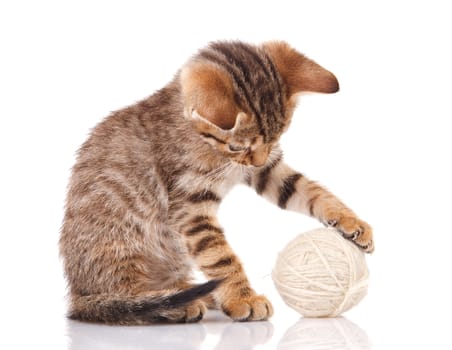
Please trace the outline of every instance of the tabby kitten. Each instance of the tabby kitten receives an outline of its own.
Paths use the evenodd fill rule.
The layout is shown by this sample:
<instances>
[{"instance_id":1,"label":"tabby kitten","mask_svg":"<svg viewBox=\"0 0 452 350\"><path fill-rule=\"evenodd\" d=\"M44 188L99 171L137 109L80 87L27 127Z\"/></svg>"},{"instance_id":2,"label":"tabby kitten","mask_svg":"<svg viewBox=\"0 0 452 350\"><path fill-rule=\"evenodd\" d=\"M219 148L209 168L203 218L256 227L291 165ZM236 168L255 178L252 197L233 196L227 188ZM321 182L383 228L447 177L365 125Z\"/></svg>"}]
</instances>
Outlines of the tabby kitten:
<instances>
[{"instance_id":1,"label":"tabby kitten","mask_svg":"<svg viewBox=\"0 0 452 350\"><path fill-rule=\"evenodd\" d=\"M195 322L202 318L207 307L218 308L234 320L266 320L273 312L270 302L252 289L239 259L228 244L216 217L220 201L235 184L245 183L281 208L305 213L336 229L366 252L373 252L372 231L368 224L361 220L335 196L284 163L278 140L289 125L296 103L297 93L304 91L331 93L338 91L339 85L334 75L283 42L269 42L257 47L240 42L216 42L203 49L188 62L168 85L147 99L112 114L96 127L79 151L70 182L60 241L60 250L70 290L69 318L114 324L145 324L158 321ZM190 278L194 263L210 281L200 285L193 285Z\"/></svg>"}]
</instances>

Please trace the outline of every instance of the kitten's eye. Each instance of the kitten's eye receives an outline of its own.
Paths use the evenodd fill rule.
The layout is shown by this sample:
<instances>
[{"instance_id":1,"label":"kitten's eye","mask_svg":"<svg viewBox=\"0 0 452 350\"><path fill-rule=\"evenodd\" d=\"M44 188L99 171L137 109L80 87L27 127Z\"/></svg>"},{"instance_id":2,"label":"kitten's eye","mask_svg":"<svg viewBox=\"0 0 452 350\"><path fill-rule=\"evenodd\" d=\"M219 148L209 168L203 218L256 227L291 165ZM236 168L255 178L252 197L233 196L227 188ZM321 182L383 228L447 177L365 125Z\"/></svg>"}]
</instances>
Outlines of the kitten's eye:
<instances>
[{"instance_id":1,"label":"kitten's eye","mask_svg":"<svg viewBox=\"0 0 452 350\"><path fill-rule=\"evenodd\" d=\"M229 144L228 147L229 145L229 150L232 152L242 152L246 150L246 147L241 146L237 146Z\"/></svg>"}]
</instances>

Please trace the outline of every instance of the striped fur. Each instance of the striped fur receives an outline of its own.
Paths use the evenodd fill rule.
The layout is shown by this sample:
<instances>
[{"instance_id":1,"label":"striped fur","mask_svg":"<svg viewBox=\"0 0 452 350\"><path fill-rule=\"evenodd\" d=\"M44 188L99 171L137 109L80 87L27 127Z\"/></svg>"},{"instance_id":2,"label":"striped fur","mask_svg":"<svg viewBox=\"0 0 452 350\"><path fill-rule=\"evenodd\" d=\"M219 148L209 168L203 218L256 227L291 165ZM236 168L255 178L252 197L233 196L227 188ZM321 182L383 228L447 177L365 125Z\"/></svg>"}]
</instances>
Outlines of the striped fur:
<instances>
[{"instance_id":1,"label":"striped fur","mask_svg":"<svg viewBox=\"0 0 452 350\"><path fill-rule=\"evenodd\" d=\"M200 52L200 57L204 58L216 64L227 72L231 78L236 91L238 92L237 97L239 105L242 109L250 110L255 115L259 132L264 138L264 142L268 142L276 140L284 127L286 120L283 97L284 93L281 78L270 59L264 50L254 48L249 45L238 42L233 44L232 43L215 43Z\"/></svg>"},{"instance_id":2,"label":"striped fur","mask_svg":"<svg viewBox=\"0 0 452 350\"><path fill-rule=\"evenodd\" d=\"M250 285L240 261L227 242L225 234L216 217L220 203L234 185L245 183L255 188L256 192L282 208L306 213L329 225L333 225L366 251L373 250L371 229L333 195L286 165L278 145L279 137L289 126L295 105L295 95L301 91L335 92L339 86L333 75L282 42L273 42L258 46L237 42L216 42L203 49L188 62L168 85L145 100L112 114L96 127L81 148L72 171L60 241L60 250L70 291L70 317L81 320L121 324L143 324L161 321L178 322L194 322L201 319L207 306L220 308L234 320L262 320L272 316L272 306L264 296L257 295ZM197 287L191 283L191 272L193 261L210 281Z\"/></svg>"}]
</instances>

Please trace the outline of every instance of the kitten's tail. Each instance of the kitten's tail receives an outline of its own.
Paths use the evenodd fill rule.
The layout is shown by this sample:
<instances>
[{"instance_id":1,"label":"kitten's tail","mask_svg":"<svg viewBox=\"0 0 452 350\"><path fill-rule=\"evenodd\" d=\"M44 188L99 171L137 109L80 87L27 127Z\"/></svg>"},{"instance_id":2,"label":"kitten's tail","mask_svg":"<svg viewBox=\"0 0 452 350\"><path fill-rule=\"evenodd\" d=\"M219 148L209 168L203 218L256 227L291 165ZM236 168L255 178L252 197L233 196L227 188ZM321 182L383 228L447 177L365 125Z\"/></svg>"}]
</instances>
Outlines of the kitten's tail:
<instances>
[{"instance_id":1,"label":"kitten's tail","mask_svg":"<svg viewBox=\"0 0 452 350\"><path fill-rule=\"evenodd\" d=\"M212 280L205 283L180 291L173 291L167 290L163 292L151 292L144 296L129 296L105 294L100 294L75 297L72 301L72 308L67 316L71 319L94 322L100 322L112 324L142 324L163 321L184 321L185 313L181 309L190 303L209 294L218 287L222 280Z\"/></svg>"}]
</instances>

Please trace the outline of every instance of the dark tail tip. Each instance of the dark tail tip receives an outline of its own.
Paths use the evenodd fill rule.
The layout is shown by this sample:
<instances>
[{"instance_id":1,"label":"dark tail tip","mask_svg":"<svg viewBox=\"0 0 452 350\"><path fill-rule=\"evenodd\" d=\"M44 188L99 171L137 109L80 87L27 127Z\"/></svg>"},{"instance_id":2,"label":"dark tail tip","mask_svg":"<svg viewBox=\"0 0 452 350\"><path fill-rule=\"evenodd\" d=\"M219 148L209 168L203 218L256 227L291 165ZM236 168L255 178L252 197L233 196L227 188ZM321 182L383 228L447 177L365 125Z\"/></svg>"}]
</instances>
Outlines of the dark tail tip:
<instances>
[{"instance_id":1,"label":"dark tail tip","mask_svg":"<svg viewBox=\"0 0 452 350\"><path fill-rule=\"evenodd\" d=\"M203 297L209 294L217 288L223 281L223 279L214 279L202 284L200 284L167 297L165 302L172 307L177 307L182 306L190 302Z\"/></svg>"}]
</instances>

